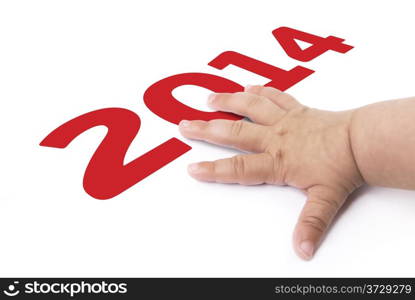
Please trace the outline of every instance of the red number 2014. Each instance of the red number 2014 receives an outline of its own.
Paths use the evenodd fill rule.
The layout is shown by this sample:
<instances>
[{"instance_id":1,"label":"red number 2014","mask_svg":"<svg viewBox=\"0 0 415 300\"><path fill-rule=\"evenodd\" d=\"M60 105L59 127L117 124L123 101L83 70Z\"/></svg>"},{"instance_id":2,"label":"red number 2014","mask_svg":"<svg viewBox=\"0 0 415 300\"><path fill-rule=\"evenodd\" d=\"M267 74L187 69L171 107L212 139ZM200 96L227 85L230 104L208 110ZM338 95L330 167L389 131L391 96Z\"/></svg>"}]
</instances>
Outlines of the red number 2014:
<instances>
[{"instance_id":1,"label":"red number 2014","mask_svg":"<svg viewBox=\"0 0 415 300\"><path fill-rule=\"evenodd\" d=\"M84 190L91 196L97 199L111 199L190 150L190 146L175 138L170 139L127 164L123 164L125 155L131 143L139 131L141 121L138 115L129 110L121 108L105 108L81 115L61 125L44 138L40 145L49 147L64 148L80 134L93 127L103 125L109 129L107 133L93 155L85 171L83 181ZM194 109L180 102L172 96L172 91L177 87L184 85L193 85L205 88L217 93L242 91L243 87L237 83L223 77L205 73L182 73L165 78L151 85L144 93L144 101L147 107L155 114L167 121L177 124L182 120L202 120L223 119L238 120L242 117L229 113L219 112L206 112ZM221 70L230 64L262 76L270 80L266 85L284 91L309 76L315 71L301 66L297 66L290 70L285 70L233 51L226 51L214 58L208 65ZM307 62L330 50L341 53L345 53L354 47L342 43L345 40L332 36L324 38L294 29L286 27L279 27L272 32L288 56L300 61ZM295 40L301 40L311 44L307 49L301 49Z\"/></svg>"}]
</instances>

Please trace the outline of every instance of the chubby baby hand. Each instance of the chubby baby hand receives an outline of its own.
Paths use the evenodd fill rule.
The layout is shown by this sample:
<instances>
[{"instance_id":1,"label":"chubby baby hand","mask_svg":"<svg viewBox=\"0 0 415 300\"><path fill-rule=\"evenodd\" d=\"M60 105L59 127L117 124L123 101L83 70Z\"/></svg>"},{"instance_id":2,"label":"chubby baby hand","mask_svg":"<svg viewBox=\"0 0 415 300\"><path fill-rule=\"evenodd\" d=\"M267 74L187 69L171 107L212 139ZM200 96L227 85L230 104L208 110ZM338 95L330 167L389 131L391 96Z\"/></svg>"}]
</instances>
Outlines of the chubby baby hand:
<instances>
[{"instance_id":1,"label":"chubby baby hand","mask_svg":"<svg viewBox=\"0 0 415 300\"><path fill-rule=\"evenodd\" d=\"M303 260L312 258L322 238L339 209L351 193L364 183L354 158L349 132L350 125L354 111L330 112L307 107L288 94L270 87L258 86L247 86L243 92L211 94L208 100L209 107L219 111L230 112L249 118L252 122L240 120L234 121L220 119L208 121L182 121L179 128L182 135L188 138L240 149L249 153L218 160L195 163L188 167L189 174L198 180L225 183L237 183L245 185L269 184L294 186L306 192L307 199L298 220L293 237L294 250Z\"/></svg>"}]
</instances>

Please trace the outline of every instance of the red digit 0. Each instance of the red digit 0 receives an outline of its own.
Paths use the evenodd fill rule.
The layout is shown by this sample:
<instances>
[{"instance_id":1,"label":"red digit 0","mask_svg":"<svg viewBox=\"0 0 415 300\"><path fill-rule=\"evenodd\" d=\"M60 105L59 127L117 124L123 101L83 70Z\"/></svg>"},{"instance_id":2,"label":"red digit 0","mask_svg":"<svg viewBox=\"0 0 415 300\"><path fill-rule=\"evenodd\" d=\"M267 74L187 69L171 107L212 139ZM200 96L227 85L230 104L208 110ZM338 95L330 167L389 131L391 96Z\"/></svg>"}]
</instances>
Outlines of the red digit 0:
<instances>
[{"instance_id":1,"label":"red digit 0","mask_svg":"<svg viewBox=\"0 0 415 300\"><path fill-rule=\"evenodd\" d=\"M184 119L189 120L203 120L222 119L237 120L243 118L232 113L218 112L205 112L190 107L180 102L172 96L172 91L176 88L185 85L193 85L206 88L218 93L225 92L233 93L234 92L243 91L243 87L231 80L215 75L203 73L184 73L171 76L163 79L150 86L144 93L144 101L146 105L152 112L165 120L178 125L180 121Z\"/></svg>"},{"instance_id":2,"label":"red digit 0","mask_svg":"<svg viewBox=\"0 0 415 300\"><path fill-rule=\"evenodd\" d=\"M303 62L307 62L330 50L342 53L346 53L354 47L343 43L344 39L333 36L329 36L325 38L294 29L287 27L281 27L276 29L272 32L274 36L280 44L288 56L292 58ZM295 39L310 43L312 45L303 50L299 47Z\"/></svg>"},{"instance_id":3,"label":"red digit 0","mask_svg":"<svg viewBox=\"0 0 415 300\"><path fill-rule=\"evenodd\" d=\"M83 182L84 189L91 196L98 199L109 199L119 194L153 173L191 149L192 148L174 137L170 139L153 149L125 165L124 162L125 155L132 141L138 133L140 126L140 119L137 114L129 110L120 108L107 108L90 112L75 118L65 123L50 133L40 144L42 146L61 148L65 148L72 140L85 131L93 127L103 125L108 128L108 132L94 153L85 171Z\"/></svg>"}]
</instances>

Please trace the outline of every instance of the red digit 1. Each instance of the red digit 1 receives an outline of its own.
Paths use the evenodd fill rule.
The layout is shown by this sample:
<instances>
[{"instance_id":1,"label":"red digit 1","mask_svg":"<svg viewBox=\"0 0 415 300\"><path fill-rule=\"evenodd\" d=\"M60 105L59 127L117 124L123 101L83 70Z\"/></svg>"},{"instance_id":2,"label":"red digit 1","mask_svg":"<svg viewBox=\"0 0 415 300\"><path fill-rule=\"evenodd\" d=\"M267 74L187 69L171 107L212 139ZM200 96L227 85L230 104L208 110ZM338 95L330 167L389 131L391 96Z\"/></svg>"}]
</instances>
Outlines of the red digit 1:
<instances>
[{"instance_id":1,"label":"red digit 1","mask_svg":"<svg viewBox=\"0 0 415 300\"><path fill-rule=\"evenodd\" d=\"M227 51L222 53L210 62L209 65L221 70L231 64L251 72L255 73L271 80L271 81L264 85L277 88L278 89L284 91L302 80L314 72L315 71L299 66L297 66L289 71L285 70L279 68L263 62L233 51Z\"/></svg>"},{"instance_id":2,"label":"red digit 1","mask_svg":"<svg viewBox=\"0 0 415 300\"><path fill-rule=\"evenodd\" d=\"M307 62L330 50L342 53L346 53L354 47L343 43L341 43L345 40L334 36L329 36L325 38L287 27L281 27L276 29L272 32L275 37L289 57L303 62ZM297 45L296 39L313 44L304 50L303 50Z\"/></svg>"},{"instance_id":3,"label":"red digit 1","mask_svg":"<svg viewBox=\"0 0 415 300\"><path fill-rule=\"evenodd\" d=\"M132 141L138 132L140 127L140 119L137 114L129 110L120 108L107 108L90 112L75 118L65 123L50 133L40 144L42 146L61 148L65 148L72 140L85 131L93 127L103 125L108 128L108 132L94 153L86 169L83 180L83 185L86 192L91 196L98 199L109 199L121 193L191 149L191 147L175 138L170 139L153 149L125 165L124 162L125 155Z\"/></svg>"},{"instance_id":4,"label":"red digit 1","mask_svg":"<svg viewBox=\"0 0 415 300\"><path fill-rule=\"evenodd\" d=\"M215 75L203 73L182 73L165 78L151 85L145 92L143 97L146 105L152 112L167 121L178 125L182 119L191 120L203 120L222 119L237 120L243 118L234 114L222 112L207 112L198 110L190 107L180 102L172 96L172 91L176 88L185 85L193 85L206 88L218 93L227 92L231 93L244 90L242 86L228 79Z\"/></svg>"}]
</instances>

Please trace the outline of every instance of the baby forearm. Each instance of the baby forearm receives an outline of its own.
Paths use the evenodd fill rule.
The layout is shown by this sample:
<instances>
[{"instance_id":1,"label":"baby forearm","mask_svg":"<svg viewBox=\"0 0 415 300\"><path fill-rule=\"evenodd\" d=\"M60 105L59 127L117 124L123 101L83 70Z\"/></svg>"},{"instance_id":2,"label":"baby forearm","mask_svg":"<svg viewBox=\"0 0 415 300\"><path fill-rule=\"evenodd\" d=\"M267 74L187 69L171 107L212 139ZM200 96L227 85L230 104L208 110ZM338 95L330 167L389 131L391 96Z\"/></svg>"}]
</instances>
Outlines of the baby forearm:
<instances>
[{"instance_id":1,"label":"baby forearm","mask_svg":"<svg viewBox=\"0 0 415 300\"><path fill-rule=\"evenodd\" d=\"M362 176L366 183L373 185L409 189L415 189L415 97L381 102L365 106L355 110L351 123L350 132L351 144L355 159Z\"/></svg>"}]
</instances>

